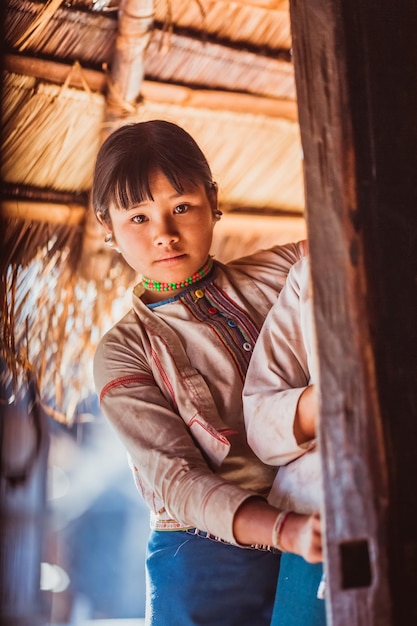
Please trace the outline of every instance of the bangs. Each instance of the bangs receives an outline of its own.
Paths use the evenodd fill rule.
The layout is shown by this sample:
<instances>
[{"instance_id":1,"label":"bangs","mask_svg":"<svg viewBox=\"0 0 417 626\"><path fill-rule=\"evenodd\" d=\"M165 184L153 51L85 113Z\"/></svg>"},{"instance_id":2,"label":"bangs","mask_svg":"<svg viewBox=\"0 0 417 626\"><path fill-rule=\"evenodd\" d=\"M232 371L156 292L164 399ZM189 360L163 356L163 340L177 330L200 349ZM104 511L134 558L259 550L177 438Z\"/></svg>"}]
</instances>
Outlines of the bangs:
<instances>
[{"instance_id":1,"label":"bangs","mask_svg":"<svg viewBox=\"0 0 417 626\"><path fill-rule=\"evenodd\" d=\"M198 188L198 183L195 179L195 173L187 171L177 163L167 162L161 163L154 160L145 162L137 158L135 159L130 159L119 165L115 178L116 184L108 189L108 202L118 209L128 209L145 201L154 201L151 188L150 179L155 171L161 171L175 190L180 194L184 193L186 187Z\"/></svg>"}]
</instances>

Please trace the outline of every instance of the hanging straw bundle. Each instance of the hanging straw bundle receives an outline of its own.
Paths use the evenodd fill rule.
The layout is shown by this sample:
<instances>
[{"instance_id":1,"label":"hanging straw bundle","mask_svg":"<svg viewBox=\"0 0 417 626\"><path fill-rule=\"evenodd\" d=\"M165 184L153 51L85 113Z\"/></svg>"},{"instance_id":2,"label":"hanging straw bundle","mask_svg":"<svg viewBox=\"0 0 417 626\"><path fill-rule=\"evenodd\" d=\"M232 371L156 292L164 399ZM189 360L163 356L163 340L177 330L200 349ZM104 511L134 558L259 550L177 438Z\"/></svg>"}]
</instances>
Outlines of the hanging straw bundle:
<instances>
[{"instance_id":1,"label":"hanging straw bundle","mask_svg":"<svg viewBox=\"0 0 417 626\"><path fill-rule=\"evenodd\" d=\"M52 225L47 223L9 219L2 222L4 237L0 284L1 310L0 360L7 366L3 369L13 380L1 380L8 388L13 381L17 391L23 374L30 373L39 391L39 400L45 411L60 421L71 424L78 403L89 396L93 390L91 366L93 354L99 337L127 307L124 301L130 295L126 289L134 279L116 255L107 280L99 284L92 281L88 282L78 277L76 269L81 247L81 226Z\"/></svg>"},{"instance_id":2,"label":"hanging straw bundle","mask_svg":"<svg viewBox=\"0 0 417 626\"><path fill-rule=\"evenodd\" d=\"M4 123L2 153L2 178L7 182L77 192L88 190L91 186L93 168L100 141L101 126L104 114L104 97L90 91L85 81L83 91L67 87L72 73L68 74L67 81L61 86L40 82L33 78L6 73L3 90ZM80 71L76 63L71 71Z\"/></svg>"}]
</instances>

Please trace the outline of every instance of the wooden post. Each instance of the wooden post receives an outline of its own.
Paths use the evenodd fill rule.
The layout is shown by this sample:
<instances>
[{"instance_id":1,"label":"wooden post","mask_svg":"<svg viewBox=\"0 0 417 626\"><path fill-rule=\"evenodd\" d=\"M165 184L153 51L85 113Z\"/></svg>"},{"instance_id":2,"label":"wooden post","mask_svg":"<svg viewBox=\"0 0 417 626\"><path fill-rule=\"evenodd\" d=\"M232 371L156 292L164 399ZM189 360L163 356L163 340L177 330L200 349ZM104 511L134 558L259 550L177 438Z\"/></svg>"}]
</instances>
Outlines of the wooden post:
<instances>
[{"instance_id":1,"label":"wooden post","mask_svg":"<svg viewBox=\"0 0 417 626\"><path fill-rule=\"evenodd\" d=\"M417 436L417 127L417 48L416 44L417 2L408 0L393 4L387 0L290 0L295 71L302 142L304 151L307 223L310 242L315 318L320 376L321 410L319 437L323 464L325 496L327 595L328 623L333 626L406 626L417 623L417 505L417 472L414 465Z\"/></svg>"}]
</instances>

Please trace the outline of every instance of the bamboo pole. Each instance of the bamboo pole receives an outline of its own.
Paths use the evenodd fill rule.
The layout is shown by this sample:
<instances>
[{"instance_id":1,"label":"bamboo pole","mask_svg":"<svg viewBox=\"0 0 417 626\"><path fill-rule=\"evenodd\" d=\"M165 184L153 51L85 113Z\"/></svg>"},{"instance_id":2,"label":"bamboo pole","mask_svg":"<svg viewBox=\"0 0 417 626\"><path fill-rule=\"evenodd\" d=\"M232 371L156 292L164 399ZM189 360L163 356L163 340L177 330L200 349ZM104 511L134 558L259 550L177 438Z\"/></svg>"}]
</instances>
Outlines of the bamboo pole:
<instances>
[{"instance_id":1,"label":"bamboo pole","mask_svg":"<svg viewBox=\"0 0 417 626\"><path fill-rule=\"evenodd\" d=\"M140 98L144 74L144 52L150 38L154 13L153 0L124 0L119 11L119 27L115 47L115 52L111 68L108 86L107 107L107 122L117 122L133 113ZM109 134L109 124L106 129L103 139Z\"/></svg>"}]
</instances>

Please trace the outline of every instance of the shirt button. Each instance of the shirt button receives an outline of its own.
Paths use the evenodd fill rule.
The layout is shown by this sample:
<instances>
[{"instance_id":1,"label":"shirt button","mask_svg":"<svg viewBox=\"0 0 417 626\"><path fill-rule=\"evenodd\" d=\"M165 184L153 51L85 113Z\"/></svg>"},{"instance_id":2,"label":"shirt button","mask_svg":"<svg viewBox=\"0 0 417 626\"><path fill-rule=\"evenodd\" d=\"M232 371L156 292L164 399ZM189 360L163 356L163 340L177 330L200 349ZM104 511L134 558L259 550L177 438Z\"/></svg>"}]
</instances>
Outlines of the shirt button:
<instances>
[{"instance_id":1,"label":"shirt button","mask_svg":"<svg viewBox=\"0 0 417 626\"><path fill-rule=\"evenodd\" d=\"M227 322L228 326L233 328L237 326L237 323L232 319L228 319Z\"/></svg>"},{"instance_id":2,"label":"shirt button","mask_svg":"<svg viewBox=\"0 0 417 626\"><path fill-rule=\"evenodd\" d=\"M198 299L200 299L204 297L204 293L201 289L197 289L194 293L195 293L195 297Z\"/></svg>"},{"instance_id":3,"label":"shirt button","mask_svg":"<svg viewBox=\"0 0 417 626\"><path fill-rule=\"evenodd\" d=\"M214 307L209 307L207 310L210 315L215 315L218 311L218 309Z\"/></svg>"},{"instance_id":4,"label":"shirt button","mask_svg":"<svg viewBox=\"0 0 417 626\"><path fill-rule=\"evenodd\" d=\"M252 347L252 345L250 343L246 342L243 345L243 349L246 351L251 351Z\"/></svg>"}]
</instances>

